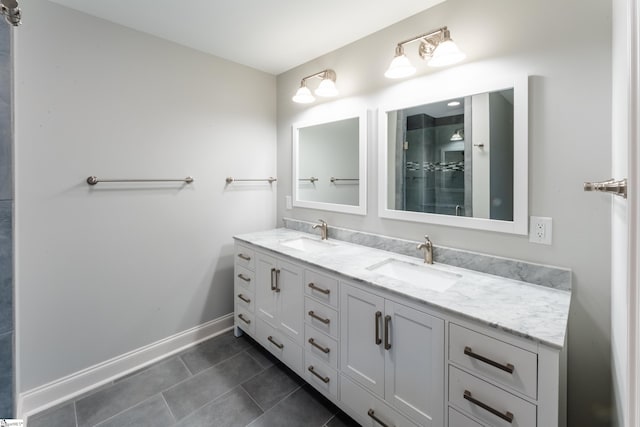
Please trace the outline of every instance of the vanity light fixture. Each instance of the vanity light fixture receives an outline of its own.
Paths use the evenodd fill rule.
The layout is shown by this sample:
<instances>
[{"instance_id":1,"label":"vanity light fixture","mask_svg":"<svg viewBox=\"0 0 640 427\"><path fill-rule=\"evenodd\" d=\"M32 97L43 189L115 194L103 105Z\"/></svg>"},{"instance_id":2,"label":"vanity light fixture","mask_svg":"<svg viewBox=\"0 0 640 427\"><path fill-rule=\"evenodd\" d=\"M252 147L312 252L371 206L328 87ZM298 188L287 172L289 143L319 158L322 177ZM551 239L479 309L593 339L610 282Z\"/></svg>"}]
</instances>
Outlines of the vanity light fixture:
<instances>
[{"instance_id":1,"label":"vanity light fixture","mask_svg":"<svg viewBox=\"0 0 640 427\"><path fill-rule=\"evenodd\" d=\"M461 102L459 101L452 101L448 103L447 106L452 107L456 107L461 105Z\"/></svg>"},{"instance_id":2,"label":"vanity light fixture","mask_svg":"<svg viewBox=\"0 0 640 427\"><path fill-rule=\"evenodd\" d=\"M322 97L330 97L337 96L338 92L335 85L336 77L335 71L330 69L326 69L302 78L300 87L296 93L292 98L293 101L297 103L309 103L314 102L315 98L307 86L307 80L316 77L322 79L318 87L315 91L315 94Z\"/></svg>"},{"instance_id":3,"label":"vanity light fixture","mask_svg":"<svg viewBox=\"0 0 640 427\"><path fill-rule=\"evenodd\" d=\"M454 142L455 141L460 141L464 140L464 133L463 129L457 129L453 134L450 139L450 141Z\"/></svg>"},{"instance_id":4,"label":"vanity light fixture","mask_svg":"<svg viewBox=\"0 0 640 427\"><path fill-rule=\"evenodd\" d=\"M462 61L466 56L463 52L461 52L451 38L450 33L446 26L441 28L416 36L398 43L395 49L395 55L389 67L385 73L385 77L393 79L407 77L415 73L416 69L411 64L404 52L404 45L416 41L420 41L418 52L421 58L427 60L429 66L438 67L449 65Z\"/></svg>"}]
</instances>

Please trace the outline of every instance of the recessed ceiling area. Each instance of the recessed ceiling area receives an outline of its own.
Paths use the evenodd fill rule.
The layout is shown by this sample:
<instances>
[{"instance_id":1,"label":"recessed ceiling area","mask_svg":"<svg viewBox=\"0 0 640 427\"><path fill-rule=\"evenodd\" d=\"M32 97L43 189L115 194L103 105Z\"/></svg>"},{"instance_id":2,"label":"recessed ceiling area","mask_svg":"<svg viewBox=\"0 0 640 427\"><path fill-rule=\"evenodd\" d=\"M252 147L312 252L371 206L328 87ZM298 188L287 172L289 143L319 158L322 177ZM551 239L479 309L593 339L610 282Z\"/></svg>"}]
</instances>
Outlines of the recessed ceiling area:
<instances>
[{"instance_id":1,"label":"recessed ceiling area","mask_svg":"<svg viewBox=\"0 0 640 427\"><path fill-rule=\"evenodd\" d=\"M437 0L328 0L317 2L294 0L183 0L178 2L166 0L50 0L56 3L94 16L238 63L276 75L323 55L445 1Z\"/></svg>"}]
</instances>

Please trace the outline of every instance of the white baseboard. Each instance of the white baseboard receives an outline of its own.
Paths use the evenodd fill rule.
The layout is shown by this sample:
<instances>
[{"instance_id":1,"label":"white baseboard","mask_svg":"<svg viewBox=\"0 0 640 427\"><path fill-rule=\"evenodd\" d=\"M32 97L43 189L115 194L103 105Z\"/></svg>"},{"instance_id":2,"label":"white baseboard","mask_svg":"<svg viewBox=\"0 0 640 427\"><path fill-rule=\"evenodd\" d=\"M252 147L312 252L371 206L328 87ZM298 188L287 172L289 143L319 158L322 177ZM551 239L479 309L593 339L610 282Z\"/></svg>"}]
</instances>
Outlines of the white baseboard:
<instances>
[{"instance_id":1,"label":"white baseboard","mask_svg":"<svg viewBox=\"0 0 640 427\"><path fill-rule=\"evenodd\" d=\"M17 402L17 418L25 419L29 416L48 408L71 399L95 388L127 374L135 371L173 354L177 353L193 345L229 330L233 325L234 318L232 313L221 317L129 352L38 387L19 394Z\"/></svg>"}]
</instances>

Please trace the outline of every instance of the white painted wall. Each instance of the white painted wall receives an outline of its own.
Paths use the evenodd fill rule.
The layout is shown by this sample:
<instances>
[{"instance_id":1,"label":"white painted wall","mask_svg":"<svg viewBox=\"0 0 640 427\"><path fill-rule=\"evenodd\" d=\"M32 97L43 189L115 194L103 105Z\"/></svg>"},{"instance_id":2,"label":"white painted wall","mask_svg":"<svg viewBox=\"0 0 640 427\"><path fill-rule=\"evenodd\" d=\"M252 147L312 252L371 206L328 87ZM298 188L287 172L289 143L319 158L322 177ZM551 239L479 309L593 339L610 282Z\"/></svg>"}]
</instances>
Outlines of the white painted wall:
<instances>
[{"instance_id":1,"label":"white painted wall","mask_svg":"<svg viewBox=\"0 0 640 427\"><path fill-rule=\"evenodd\" d=\"M275 224L275 189L266 184L225 186L224 177L246 178L275 175L276 137L275 77L100 20L43 0L20 3L25 19L15 37L16 201L16 299L18 338L18 392L23 392L232 312L232 234L270 228ZM84 182L88 175L117 178L196 177L190 186L166 185L99 184L93 189Z\"/></svg>"},{"instance_id":2,"label":"white painted wall","mask_svg":"<svg viewBox=\"0 0 640 427\"><path fill-rule=\"evenodd\" d=\"M572 268L574 289L568 336L568 405L570 426L609 425L611 410L610 296L610 198L582 192L582 182L609 176L611 172L611 2L607 1L549 0L518 2L503 0L480 2L473 0L449 0L427 11L278 76L278 219L287 216L305 220L317 220L319 212L309 209L286 210L284 197L291 189L291 124L311 115L315 107L297 105L290 101L301 77L326 68L335 69L341 97L361 100L363 108L374 111L396 87L433 81L433 88L444 80L454 85L457 79L477 73L526 73L530 75L529 112L529 215L552 217L554 222L553 246L546 246L530 243L528 237L382 219L377 216L377 128L372 120L369 125L368 213L366 217L326 212L321 215L329 224L416 240L427 233L436 244ZM447 24L453 38L469 57L463 64L441 70L429 69L421 63L416 79L399 82L384 79L383 74L391 59L396 42ZM416 46L405 49L411 55L415 55Z\"/></svg>"}]
</instances>

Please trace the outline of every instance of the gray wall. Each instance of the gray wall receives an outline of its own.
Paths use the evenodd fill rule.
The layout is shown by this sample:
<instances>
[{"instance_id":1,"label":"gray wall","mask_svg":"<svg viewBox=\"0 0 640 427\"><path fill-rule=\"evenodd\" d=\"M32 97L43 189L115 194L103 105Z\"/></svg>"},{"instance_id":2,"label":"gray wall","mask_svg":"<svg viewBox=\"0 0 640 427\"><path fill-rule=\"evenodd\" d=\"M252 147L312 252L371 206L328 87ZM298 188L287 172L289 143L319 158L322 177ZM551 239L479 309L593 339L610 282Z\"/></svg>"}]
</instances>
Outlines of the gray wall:
<instances>
[{"instance_id":1,"label":"gray wall","mask_svg":"<svg viewBox=\"0 0 640 427\"><path fill-rule=\"evenodd\" d=\"M495 1L449 0L434 8L278 76L278 220L285 216L312 221L320 217L335 225L415 240L428 233L436 245L443 245L573 269L573 298L568 330L568 407L571 426L589 426L608 425L611 411L610 300L610 198L582 192L583 181L610 177L611 171L610 135L611 131L611 5L609 1L584 2L580 0ZM420 66L417 77L426 79L451 77L450 83L455 84L455 76L479 71L501 73L526 73L530 75L529 131L529 215L553 217L553 246L530 244L527 237L383 219L377 216L377 129L374 122L369 126L368 213L365 217L304 209L286 210L285 198L291 191L291 123L308 116L313 107L297 105L289 101L302 76L327 68L335 69L341 98L363 99L374 118L377 106L384 101L385 91L393 85L410 84L386 80L383 76L398 41L444 25L448 25L453 38L469 56L464 64L440 70Z\"/></svg>"}]
</instances>

